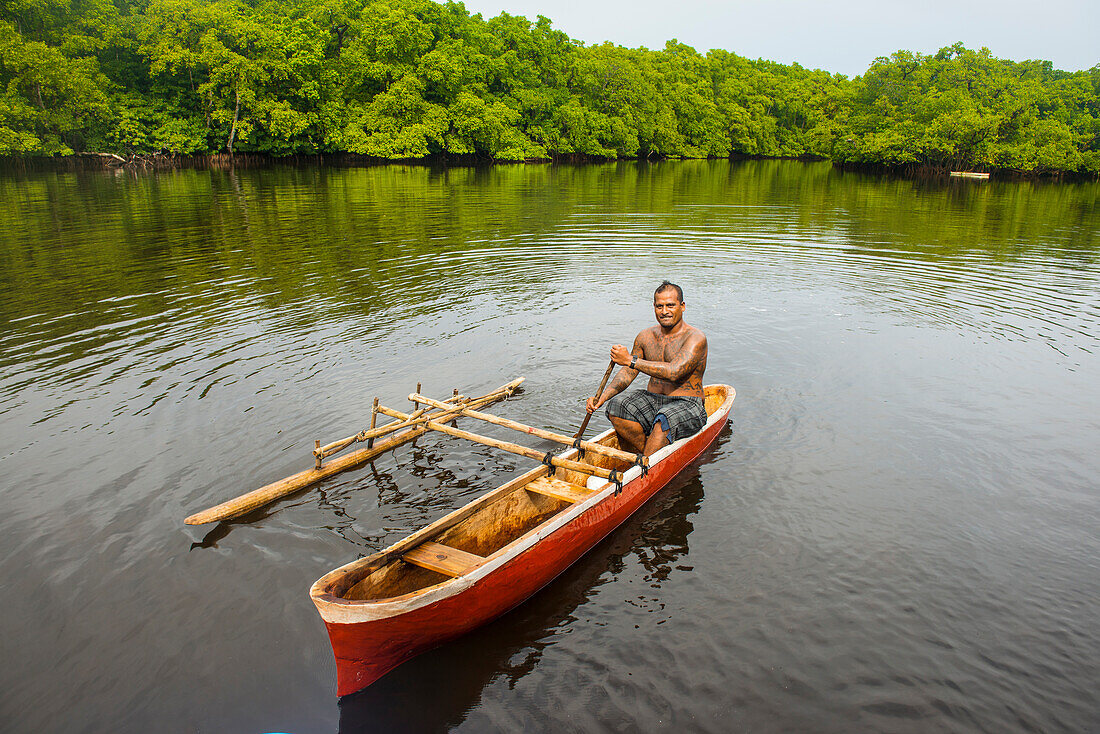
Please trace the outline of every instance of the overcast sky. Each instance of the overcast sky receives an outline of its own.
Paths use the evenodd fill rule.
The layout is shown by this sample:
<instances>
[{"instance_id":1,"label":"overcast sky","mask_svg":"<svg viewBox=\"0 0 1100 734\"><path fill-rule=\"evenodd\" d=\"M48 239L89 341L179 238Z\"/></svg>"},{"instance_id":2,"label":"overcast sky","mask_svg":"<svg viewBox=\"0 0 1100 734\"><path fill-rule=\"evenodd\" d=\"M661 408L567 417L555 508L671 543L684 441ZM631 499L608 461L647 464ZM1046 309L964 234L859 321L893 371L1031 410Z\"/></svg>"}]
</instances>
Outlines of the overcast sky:
<instances>
[{"instance_id":1,"label":"overcast sky","mask_svg":"<svg viewBox=\"0 0 1100 734\"><path fill-rule=\"evenodd\" d=\"M750 58L761 58L855 76L863 73L875 58L903 49L929 54L961 40L969 48L989 47L994 56L1015 60L1040 59L1052 61L1056 68L1072 71L1090 68L1100 62L1100 0L878 0L729 0L725 2L702 0L464 0L467 11L492 17L503 11L533 19L539 14L549 17L556 28L588 44L609 40L623 46L662 49L666 40L674 37L703 53L712 48L722 48Z\"/></svg>"}]
</instances>

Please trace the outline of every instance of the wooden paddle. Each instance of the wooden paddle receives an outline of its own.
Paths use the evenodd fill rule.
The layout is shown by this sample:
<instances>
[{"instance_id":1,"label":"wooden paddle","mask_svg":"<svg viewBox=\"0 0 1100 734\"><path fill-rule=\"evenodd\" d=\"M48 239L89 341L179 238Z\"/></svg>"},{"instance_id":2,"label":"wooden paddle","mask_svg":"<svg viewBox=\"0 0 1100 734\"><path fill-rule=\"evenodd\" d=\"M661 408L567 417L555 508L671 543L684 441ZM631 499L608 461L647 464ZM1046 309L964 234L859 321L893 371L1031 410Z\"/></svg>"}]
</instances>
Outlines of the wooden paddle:
<instances>
[{"instance_id":1,"label":"wooden paddle","mask_svg":"<svg viewBox=\"0 0 1100 734\"><path fill-rule=\"evenodd\" d=\"M598 400L602 394L612 372L615 366L615 362L611 361L596 392L594 397ZM578 432L574 438L578 440L581 438L586 430L593 413L587 413L582 423Z\"/></svg>"}]
</instances>

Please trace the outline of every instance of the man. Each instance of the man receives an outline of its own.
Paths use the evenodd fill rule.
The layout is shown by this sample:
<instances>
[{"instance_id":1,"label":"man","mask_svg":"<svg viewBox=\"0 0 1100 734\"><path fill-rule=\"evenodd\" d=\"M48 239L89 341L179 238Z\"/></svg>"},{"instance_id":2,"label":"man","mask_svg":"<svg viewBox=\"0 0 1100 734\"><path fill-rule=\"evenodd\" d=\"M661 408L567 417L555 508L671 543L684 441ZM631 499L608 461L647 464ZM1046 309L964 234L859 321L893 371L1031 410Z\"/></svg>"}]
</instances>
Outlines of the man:
<instances>
[{"instance_id":1,"label":"man","mask_svg":"<svg viewBox=\"0 0 1100 734\"><path fill-rule=\"evenodd\" d=\"M622 449L650 455L670 443L698 432L708 420L703 403L703 377L707 360L707 340L702 332L683 321L685 306L681 287L665 280L654 292L654 309L658 325L639 332L630 351L618 343L611 348L611 359L622 368L600 396L588 399L586 407L589 414L607 403L606 413L617 433ZM650 377L647 389L622 393L640 372Z\"/></svg>"}]
</instances>

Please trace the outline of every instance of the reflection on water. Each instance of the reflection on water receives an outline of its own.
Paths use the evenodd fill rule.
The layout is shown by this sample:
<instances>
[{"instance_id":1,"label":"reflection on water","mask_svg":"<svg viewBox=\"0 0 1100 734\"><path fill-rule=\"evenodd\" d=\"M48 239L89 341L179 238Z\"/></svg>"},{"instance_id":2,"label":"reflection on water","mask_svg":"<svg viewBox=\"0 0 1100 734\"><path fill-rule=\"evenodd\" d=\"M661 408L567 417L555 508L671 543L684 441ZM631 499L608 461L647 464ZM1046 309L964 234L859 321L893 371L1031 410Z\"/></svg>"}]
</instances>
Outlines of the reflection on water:
<instances>
[{"instance_id":1,"label":"reflection on water","mask_svg":"<svg viewBox=\"0 0 1100 734\"><path fill-rule=\"evenodd\" d=\"M5 482L0 499L0 631L5 659L27 661L0 674L0 708L17 731L66 731L76 719L96 729L328 731L336 727L420 726L471 731L553 728L659 730L669 721L699 730L1088 730L1099 719L1100 631L1093 609L1099 594L1100 293L1098 183L903 181L786 161L688 161L571 166L292 168L234 171L36 173L0 176L0 409ZM468 638L423 657L336 709L332 653L305 591L326 570L381 548L530 467L524 460L432 435L234 523L189 529L183 516L310 466L313 439L332 440L366 427L372 397L399 408L418 382L433 396L480 393L523 374L526 389L494 412L548 428L576 430L612 343L627 341L652 319L648 296L666 276L686 287L687 319L709 334L709 380L738 388L732 435L684 483L531 602Z\"/></svg>"},{"instance_id":2,"label":"reflection on water","mask_svg":"<svg viewBox=\"0 0 1100 734\"><path fill-rule=\"evenodd\" d=\"M697 162L566 167L300 169L230 172L177 171L152 177L128 172L42 175L0 181L5 220L18 225L5 235L0 281L4 284L0 395L20 406L25 392L40 396L45 382L64 387L36 408L31 424L48 421L117 383L122 400L104 416L142 415L163 400L203 399L213 390L262 375L280 376L304 382L319 375L335 345L354 340L360 348L381 347L397 324L427 326L418 346L491 323L486 305L552 313L591 281L582 272L642 271L672 267L705 282L783 264L809 289L821 282L883 300L920 321L1012 339L1038 336L1067 356L1096 349L1098 311L1095 301L1096 185L918 183L836 175L827 165ZM274 378L255 392L277 388Z\"/></svg>"}]
</instances>

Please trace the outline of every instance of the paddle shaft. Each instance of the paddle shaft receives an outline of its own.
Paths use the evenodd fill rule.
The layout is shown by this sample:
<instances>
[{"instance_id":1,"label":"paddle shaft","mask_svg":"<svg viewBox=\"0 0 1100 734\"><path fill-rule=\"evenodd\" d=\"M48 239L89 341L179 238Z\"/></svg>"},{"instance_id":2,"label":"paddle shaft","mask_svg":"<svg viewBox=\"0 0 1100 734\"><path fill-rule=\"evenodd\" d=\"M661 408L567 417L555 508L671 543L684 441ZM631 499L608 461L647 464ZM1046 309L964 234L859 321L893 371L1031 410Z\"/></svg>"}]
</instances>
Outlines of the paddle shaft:
<instances>
[{"instance_id":1,"label":"paddle shaft","mask_svg":"<svg viewBox=\"0 0 1100 734\"><path fill-rule=\"evenodd\" d=\"M613 370L615 366L615 362L611 361L594 396L597 401L602 394ZM581 439L586 429L593 413L587 413L574 439Z\"/></svg>"}]
</instances>

